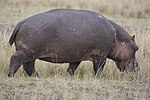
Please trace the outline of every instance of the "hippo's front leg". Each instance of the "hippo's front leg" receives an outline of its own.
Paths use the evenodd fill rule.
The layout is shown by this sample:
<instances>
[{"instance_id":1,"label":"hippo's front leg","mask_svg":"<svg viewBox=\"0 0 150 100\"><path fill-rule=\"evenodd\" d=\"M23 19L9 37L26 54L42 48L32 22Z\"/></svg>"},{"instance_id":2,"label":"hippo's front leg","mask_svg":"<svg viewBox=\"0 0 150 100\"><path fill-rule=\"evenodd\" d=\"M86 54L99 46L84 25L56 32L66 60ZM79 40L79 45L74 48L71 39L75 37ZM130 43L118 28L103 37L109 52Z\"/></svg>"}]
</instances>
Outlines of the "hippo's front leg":
<instances>
[{"instance_id":1,"label":"hippo's front leg","mask_svg":"<svg viewBox=\"0 0 150 100\"><path fill-rule=\"evenodd\" d=\"M99 56L95 56L93 59L93 66L96 77L97 76L101 75L105 64L106 62L107 57L103 55Z\"/></svg>"}]
</instances>

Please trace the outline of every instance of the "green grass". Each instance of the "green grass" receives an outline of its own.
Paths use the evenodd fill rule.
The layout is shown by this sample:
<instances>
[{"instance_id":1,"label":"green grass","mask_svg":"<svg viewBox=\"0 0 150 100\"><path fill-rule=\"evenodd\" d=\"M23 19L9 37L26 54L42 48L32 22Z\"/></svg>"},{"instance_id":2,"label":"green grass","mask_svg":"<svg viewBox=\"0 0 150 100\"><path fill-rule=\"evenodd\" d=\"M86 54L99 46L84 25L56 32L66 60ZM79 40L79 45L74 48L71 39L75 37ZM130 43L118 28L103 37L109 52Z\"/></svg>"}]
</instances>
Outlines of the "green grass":
<instances>
[{"instance_id":1,"label":"green grass","mask_svg":"<svg viewBox=\"0 0 150 100\"><path fill-rule=\"evenodd\" d=\"M109 0L109 3L104 0L91 0L87 1L83 0L77 0L73 1L69 0L47 0L43 1L37 0L0 0L0 100L18 100L22 99L23 100L29 99L38 100L44 99L51 100L148 100L150 97L150 41L149 43L150 35L150 24L149 11L147 11L149 2L150 1L146 0L140 4L140 0L132 0L132 2L128 3L128 0L124 0L122 2L115 0ZM136 73L130 73L126 74L119 71L112 60L108 60L105 67L102 77L96 78L94 74L92 63L87 61L81 63L74 76L70 77L66 72L68 64L54 64L36 60L36 68L39 74L40 78L34 77L28 77L22 68L22 66L16 73L14 78L8 78L7 76L9 63L11 55L15 52L15 47L8 44L9 38L16 24L20 21L28 17L37 13L42 12L54 8L58 8L60 7L67 8L88 9L100 13L100 12L108 18L112 20L122 26L132 35L136 35L136 41L139 47L137 54L137 59L141 68L140 72ZM139 11L142 11L140 18L137 16Z\"/></svg>"}]
</instances>

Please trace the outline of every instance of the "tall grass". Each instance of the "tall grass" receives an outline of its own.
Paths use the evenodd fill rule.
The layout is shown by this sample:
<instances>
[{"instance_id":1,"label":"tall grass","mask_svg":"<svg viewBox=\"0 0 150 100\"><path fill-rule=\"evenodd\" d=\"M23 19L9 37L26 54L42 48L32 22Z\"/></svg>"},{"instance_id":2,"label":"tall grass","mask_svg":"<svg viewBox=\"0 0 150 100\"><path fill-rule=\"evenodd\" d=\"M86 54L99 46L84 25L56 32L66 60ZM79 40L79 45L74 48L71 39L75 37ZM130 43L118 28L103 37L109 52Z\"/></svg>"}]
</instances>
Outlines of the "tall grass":
<instances>
[{"instance_id":1,"label":"tall grass","mask_svg":"<svg viewBox=\"0 0 150 100\"><path fill-rule=\"evenodd\" d=\"M99 13L116 16L120 15L123 16L140 18L145 17L150 17L150 0L110 0L0 0L0 16L1 23L9 23L13 24L18 22L18 21L23 19L34 14L52 9L57 8L67 8L84 9L91 10L96 12Z\"/></svg>"}]
</instances>

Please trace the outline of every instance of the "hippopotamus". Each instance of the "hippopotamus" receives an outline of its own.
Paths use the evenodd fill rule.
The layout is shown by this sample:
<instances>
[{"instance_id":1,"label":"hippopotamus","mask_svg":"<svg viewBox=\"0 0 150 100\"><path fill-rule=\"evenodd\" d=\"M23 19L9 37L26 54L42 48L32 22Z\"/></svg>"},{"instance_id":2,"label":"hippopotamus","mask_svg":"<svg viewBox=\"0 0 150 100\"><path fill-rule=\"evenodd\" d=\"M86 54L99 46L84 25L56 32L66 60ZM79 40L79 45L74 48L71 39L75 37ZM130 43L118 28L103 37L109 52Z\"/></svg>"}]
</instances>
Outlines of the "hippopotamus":
<instances>
[{"instance_id":1,"label":"hippopotamus","mask_svg":"<svg viewBox=\"0 0 150 100\"><path fill-rule=\"evenodd\" d=\"M11 36L9 42L11 46L15 42L16 51L11 57L10 61L9 70L8 76L14 76L14 75L21 65L23 65L23 68L29 76L34 75L39 76L35 69L35 60L37 59L53 63L69 63L69 67L67 69L67 73L74 76L75 71L81 62L88 60L93 62L93 66L95 75L98 75L102 73L105 64L107 59L111 59L115 62L118 69L123 72L130 68L130 71L136 71L139 67L135 55L138 48L135 42L135 36L131 36L126 30L112 21L106 18L102 15L94 12L85 10L65 9L54 9L49 11L38 14L30 17L18 23L15 28Z\"/></svg>"}]
</instances>

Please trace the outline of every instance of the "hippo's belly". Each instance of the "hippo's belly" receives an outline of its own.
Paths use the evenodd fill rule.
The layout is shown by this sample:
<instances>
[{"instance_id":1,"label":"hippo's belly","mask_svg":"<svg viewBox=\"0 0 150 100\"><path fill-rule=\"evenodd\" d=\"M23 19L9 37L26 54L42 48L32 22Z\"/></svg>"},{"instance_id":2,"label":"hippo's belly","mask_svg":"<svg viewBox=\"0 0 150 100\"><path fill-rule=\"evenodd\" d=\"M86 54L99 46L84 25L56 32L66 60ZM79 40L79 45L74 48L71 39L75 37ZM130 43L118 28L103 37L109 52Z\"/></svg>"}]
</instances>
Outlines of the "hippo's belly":
<instances>
[{"instance_id":1,"label":"hippo's belly","mask_svg":"<svg viewBox=\"0 0 150 100\"><path fill-rule=\"evenodd\" d=\"M38 59L49 62L56 63L67 63L76 62L88 60L93 61L93 55L99 56L100 54L100 50L97 49L93 49L89 51L82 50L78 50L70 51L66 50L66 52L62 52L62 49L61 51L53 52L48 52L40 56Z\"/></svg>"}]
</instances>

